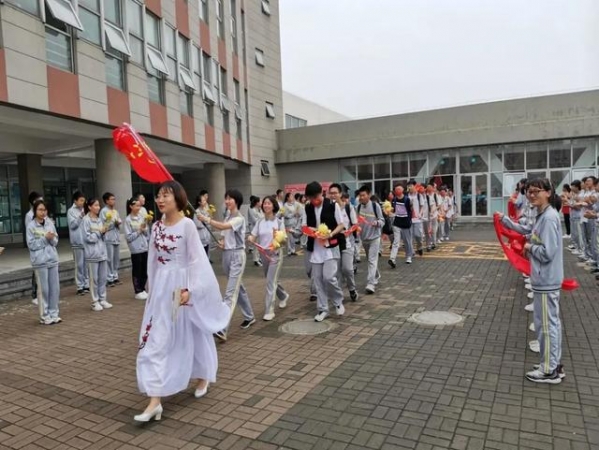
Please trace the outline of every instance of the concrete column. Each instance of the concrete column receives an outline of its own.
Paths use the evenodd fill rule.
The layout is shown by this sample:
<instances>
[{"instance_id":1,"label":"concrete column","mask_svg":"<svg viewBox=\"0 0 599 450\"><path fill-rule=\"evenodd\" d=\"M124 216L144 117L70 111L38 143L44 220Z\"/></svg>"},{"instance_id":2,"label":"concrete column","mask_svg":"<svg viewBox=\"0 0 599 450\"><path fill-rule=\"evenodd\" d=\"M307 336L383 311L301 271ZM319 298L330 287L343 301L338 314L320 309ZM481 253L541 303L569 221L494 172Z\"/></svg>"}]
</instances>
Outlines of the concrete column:
<instances>
[{"instance_id":1,"label":"concrete column","mask_svg":"<svg viewBox=\"0 0 599 450\"><path fill-rule=\"evenodd\" d=\"M206 163L204 166L206 177L206 183L209 194L209 201L217 208L217 215L216 220L221 221L224 215L224 197L226 189L225 167L224 163Z\"/></svg>"},{"instance_id":2,"label":"concrete column","mask_svg":"<svg viewBox=\"0 0 599 450\"><path fill-rule=\"evenodd\" d=\"M116 198L116 207L123 221L126 216L126 202L132 195L132 189L131 168L129 163L125 157L115 150L112 139L99 139L94 142L95 152L96 178L96 192L102 206L101 196L106 192L110 192L114 194Z\"/></svg>"},{"instance_id":3,"label":"concrete column","mask_svg":"<svg viewBox=\"0 0 599 450\"><path fill-rule=\"evenodd\" d=\"M30 208L28 197L30 192L35 191L43 195L43 175L41 162L42 156L35 154L19 154L17 156L19 183L22 220L21 224L24 227L24 218ZM23 230L23 242L26 246L26 236L24 228Z\"/></svg>"}]
</instances>

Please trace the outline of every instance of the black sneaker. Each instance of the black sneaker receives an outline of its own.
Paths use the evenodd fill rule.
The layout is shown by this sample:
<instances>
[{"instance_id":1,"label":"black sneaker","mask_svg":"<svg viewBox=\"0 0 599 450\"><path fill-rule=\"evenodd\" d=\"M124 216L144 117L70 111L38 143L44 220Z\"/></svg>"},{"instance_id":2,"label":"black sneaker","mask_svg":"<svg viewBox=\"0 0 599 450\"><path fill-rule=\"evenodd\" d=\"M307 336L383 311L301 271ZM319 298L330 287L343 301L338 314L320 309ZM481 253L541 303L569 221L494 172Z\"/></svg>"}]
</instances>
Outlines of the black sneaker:
<instances>
[{"instance_id":1,"label":"black sneaker","mask_svg":"<svg viewBox=\"0 0 599 450\"><path fill-rule=\"evenodd\" d=\"M117 280L114 280L113 284L116 285L121 285L123 284L122 281L118 280L120 279L115 279Z\"/></svg>"},{"instance_id":2,"label":"black sneaker","mask_svg":"<svg viewBox=\"0 0 599 450\"><path fill-rule=\"evenodd\" d=\"M566 376L564 368L564 366L560 364L561 365L558 365L556 369L559 377L560 379L564 379ZM539 370L540 368L540 364L537 364L532 367L536 370Z\"/></svg>"},{"instance_id":3,"label":"black sneaker","mask_svg":"<svg viewBox=\"0 0 599 450\"><path fill-rule=\"evenodd\" d=\"M427 252L431 252L431 247L427 247L426 250Z\"/></svg>"},{"instance_id":4,"label":"black sneaker","mask_svg":"<svg viewBox=\"0 0 599 450\"><path fill-rule=\"evenodd\" d=\"M395 261L391 260L389 260L388 263L391 268L395 269L396 267L396 265Z\"/></svg>"},{"instance_id":5,"label":"black sneaker","mask_svg":"<svg viewBox=\"0 0 599 450\"><path fill-rule=\"evenodd\" d=\"M259 261L254 261L254 265L258 267L262 267L264 265Z\"/></svg>"},{"instance_id":6,"label":"black sneaker","mask_svg":"<svg viewBox=\"0 0 599 450\"><path fill-rule=\"evenodd\" d=\"M350 298L353 302L357 301L358 297L358 294L356 290L352 290L354 291L350 291Z\"/></svg>"},{"instance_id":7,"label":"black sneaker","mask_svg":"<svg viewBox=\"0 0 599 450\"><path fill-rule=\"evenodd\" d=\"M436 250L436 245L432 245L432 250Z\"/></svg>"},{"instance_id":8,"label":"black sneaker","mask_svg":"<svg viewBox=\"0 0 599 450\"><path fill-rule=\"evenodd\" d=\"M107 287L115 287L115 283L111 281L107 282Z\"/></svg>"},{"instance_id":9,"label":"black sneaker","mask_svg":"<svg viewBox=\"0 0 599 450\"><path fill-rule=\"evenodd\" d=\"M599 268L595 268L589 272L592 274L599 274Z\"/></svg>"},{"instance_id":10,"label":"black sneaker","mask_svg":"<svg viewBox=\"0 0 599 450\"><path fill-rule=\"evenodd\" d=\"M419 256L423 256L423 251L424 250L420 249L418 250L417 251L417 252Z\"/></svg>"},{"instance_id":11,"label":"black sneaker","mask_svg":"<svg viewBox=\"0 0 599 450\"><path fill-rule=\"evenodd\" d=\"M310 301L312 302L317 300L317 296L315 295L310 295Z\"/></svg>"},{"instance_id":12,"label":"black sneaker","mask_svg":"<svg viewBox=\"0 0 599 450\"><path fill-rule=\"evenodd\" d=\"M90 289L88 288L84 288L83 291L84 294L88 294L90 293Z\"/></svg>"},{"instance_id":13,"label":"black sneaker","mask_svg":"<svg viewBox=\"0 0 599 450\"><path fill-rule=\"evenodd\" d=\"M254 317L253 319L249 320L245 320L241 323L240 327L243 329L247 329L256 322Z\"/></svg>"},{"instance_id":14,"label":"black sneaker","mask_svg":"<svg viewBox=\"0 0 599 450\"><path fill-rule=\"evenodd\" d=\"M532 382L539 383L553 384L557 384L561 383L561 379L559 375L557 370L552 371L550 374L546 374L538 369L534 370L526 374L526 379Z\"/></svg>"},{"instance_id":15,"label":"black sneaker","mask_svg":"<svg viewBox=\"0 0 599 450\"><path fill-rule=\"evenodd\" d=\"M77 291L77 295L79 296L83 296L85 294L83 289L78 289Z\"/></svg>"}]
</instances>

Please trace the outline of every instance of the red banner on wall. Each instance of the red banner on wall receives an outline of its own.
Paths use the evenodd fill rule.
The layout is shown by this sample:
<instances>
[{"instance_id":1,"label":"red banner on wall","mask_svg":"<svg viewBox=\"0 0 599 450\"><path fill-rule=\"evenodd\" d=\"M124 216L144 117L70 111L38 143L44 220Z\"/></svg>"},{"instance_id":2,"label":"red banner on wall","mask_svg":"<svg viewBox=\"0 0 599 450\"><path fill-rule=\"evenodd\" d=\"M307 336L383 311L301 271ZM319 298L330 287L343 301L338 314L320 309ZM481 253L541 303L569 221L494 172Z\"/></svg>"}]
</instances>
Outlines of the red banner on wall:
<instances>
[{"instance_id":1,"label":"red banner on wall","mask_svg":"<svg viewBox=\"0 0 599 450\"><path fill-rule=\"evenodd\" d=\"M298 184L286 184L284 188L284 189L286 193L288 192L293 194L297 193L304 194L307 183L302 183ZM332 182L320 182L321 185L323 189L323 192L326 193L330 187L330 185L334 183Z\"/></svg>"}]
</instances>

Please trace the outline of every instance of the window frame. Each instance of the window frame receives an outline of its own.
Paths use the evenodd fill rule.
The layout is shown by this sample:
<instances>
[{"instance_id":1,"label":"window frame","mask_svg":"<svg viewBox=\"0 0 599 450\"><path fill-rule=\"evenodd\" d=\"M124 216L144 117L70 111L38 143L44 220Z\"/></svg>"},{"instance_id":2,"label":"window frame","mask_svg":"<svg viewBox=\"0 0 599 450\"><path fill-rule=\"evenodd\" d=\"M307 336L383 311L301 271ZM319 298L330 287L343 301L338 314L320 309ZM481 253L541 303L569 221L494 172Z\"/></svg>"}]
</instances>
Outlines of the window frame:
<instances>
[{"instance_id":1,"label":"window frame","mask_svg":"<svg viewBox=\"0 0 599 450\"><path fill-rule=\"evenodd\" d=\"M261 9L263 14L269 17L271 16L270 3L268 0L261 0Z\"/></svg>"},{"instance_id":2,"label":"window frame","mask_svg":"<svg viewBox=\"0 0 599 450\"><path fill-rule=\"evenodd\" d=\"M223 40L225 39L225 27L224 20L225 12L223 0L215 0L216 5L217 31L217 37Z\"/></svg>"},{"instance_id":3,"label":"window frame","mask_svg":"<svg viewBox=\"0 0 599 450\"><path fill-rule=\"evenodd\" d=\"M54 19L62 22L66 25L79 30L83 32L83 27L74 5L70 0L44 0L44 3L48 8ZM69 10L71 14L71 19L76 19L71 22L67 20L64 20L68 17L58 17L61 12L52 8L57 5L68 5L67 10ZM44 13L44 22L46 22L45 11ZM57 11L59 14L57 15Z\"/></svg>"},{"instance_id":4,"label":"window frame","mask_svg":"<svg viewBox=\"0 0 599 450\"><path fill-rule=\"evenodd\" d=\"M260 67L265 67L265 58L264 60L265 55L263 50L259 48L255 47L255 63Z\"/></svg>"},{"instance_id":5,"label":"window frame","mask_svg":"<svg viewBox=\"0 0 599 450\"><path fill-rule=\"evenodd\" d=\"M270 171L269 162L266 160L260 160L261 172L261 176L266 177L270 177L271 173Z\"/></svg>"},{"instance_id":6,"label":"window frame","mask_svg":"<svg viewBox=\"0 0 599 450\"><path fill-rule=\"evenodd\" d=\"M141 42L141 61L134 60L133 50L128 60L131 63L145 67L146 52L145 47L145 5L138 0L126 0L127 6L125 9L125 28L129 41L129 45L130 49L134 48L131 44L133 38L137 42ZM133 30L130 24L130 19L133 15L129 13L129 4L134 4L139 8L140 16L140 24L141 36L138 35L137 31Z\"/></svg>"},{"instance_id":7,"label":"window frame","mask_svg":"<svg viewBox=\"0 0 599 450\"><path fill-rule=\"evenodd\" d=\"M209 9L208 0L199 0L199 17L204 23L208 24L209 22Z\"/></svg>"},{"instance_id":8,"label":"window frame","mask_svg":"<svg viewBox=\"0 0 599 450\"><path fill-rule=\"evenodd\" d=\"M266 112L265 113L267 118L275 120L274 119L276 118L276 114L275 107L274 103L266 101L265 104L265 108Z\"/></svg>"},{"instance_id":9,"label":"window frame","mask_svg":"<svg viewBox=\"0 0 599 450\"><path fill-rule=\"evenodd\" d=\"M48 3L44 0L44 7L41 12L44 25L44 33L46 56L46 63L55 68L73 73L76 73L75 43L73 27L61 20L57 18L53 15ZM65 36L68 40L69 60L70 63L68 68L63 67L56 64L51 63L48 57L48 29L58 34ZM52 16L51 21L56 21L66 28L63 30L48 22L48 18L46 12L46 7Z\"/></svg>"}]
</instances>

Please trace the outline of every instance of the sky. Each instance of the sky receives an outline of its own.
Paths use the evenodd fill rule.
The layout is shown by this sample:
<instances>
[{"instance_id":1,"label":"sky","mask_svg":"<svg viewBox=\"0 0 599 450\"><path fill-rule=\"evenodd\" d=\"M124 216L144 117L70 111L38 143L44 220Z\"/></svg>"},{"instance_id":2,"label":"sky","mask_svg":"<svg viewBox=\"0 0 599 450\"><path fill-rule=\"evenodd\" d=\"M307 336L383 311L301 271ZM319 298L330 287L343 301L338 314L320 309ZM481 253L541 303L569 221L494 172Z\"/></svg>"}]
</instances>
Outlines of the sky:
<instances>
[{"instance_id":1,"label":"sky","mask_svg":"<svg viewBox=\"0 0 599 450\"><path fill-rule=\"evenodd\" d=\"M362 118L513 98L599 88L599 0L280 0L283 89L353 118Z\"/></svg>"}]
</instances>

